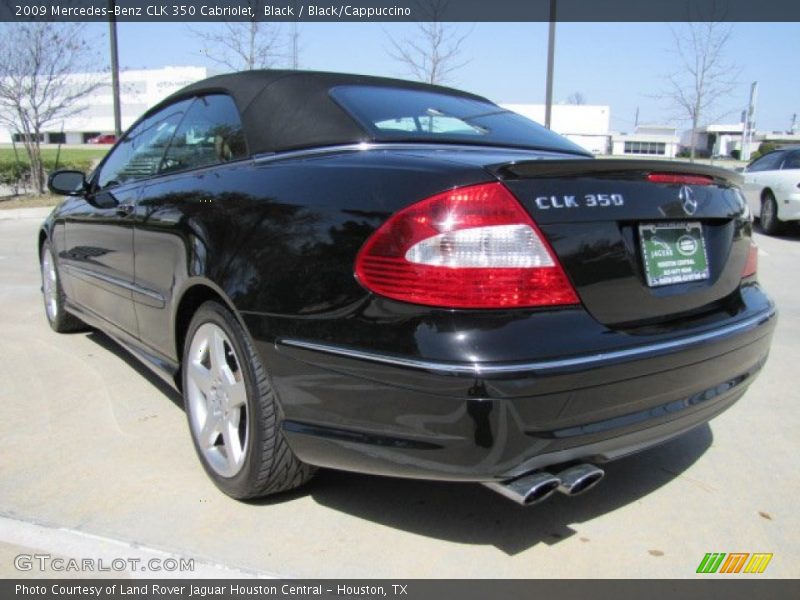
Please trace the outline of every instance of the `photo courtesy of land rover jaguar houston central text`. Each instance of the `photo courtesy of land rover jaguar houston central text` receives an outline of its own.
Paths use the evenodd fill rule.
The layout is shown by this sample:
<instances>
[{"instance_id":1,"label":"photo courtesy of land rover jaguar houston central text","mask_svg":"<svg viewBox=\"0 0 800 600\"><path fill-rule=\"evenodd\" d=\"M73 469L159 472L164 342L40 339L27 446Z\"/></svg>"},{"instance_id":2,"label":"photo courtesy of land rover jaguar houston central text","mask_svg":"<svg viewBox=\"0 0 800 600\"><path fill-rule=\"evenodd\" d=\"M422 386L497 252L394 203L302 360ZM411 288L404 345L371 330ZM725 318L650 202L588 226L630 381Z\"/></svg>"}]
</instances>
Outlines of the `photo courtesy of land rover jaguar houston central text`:
<instances>
[{"instance_id":1,"label":"photo courtesy of land rover jaguar houston central text","mask_svg":"<svg viewBox=\"0 0 800 600\"><path fill-rule=\"evenodd\" d=\"M604 476L601 463L648 448L705 423L740 399L767 360L777 310L759 284L751 218L734 171L664 161L595 159L575 144L481 97L447 88L384 78L330 73L274 70L221 75L190 85L152 108L121 137L91 175L66 170L50 174L50 190L68 196L43 223L38 239L46 314L54 331L100 328L181 392L193 441L204 469L219 488L236 499L252 498L296 488L322 467L401 477L480 483L526 506L559 491L570 496L590 489Z\"/></svg>"}]
</instances>

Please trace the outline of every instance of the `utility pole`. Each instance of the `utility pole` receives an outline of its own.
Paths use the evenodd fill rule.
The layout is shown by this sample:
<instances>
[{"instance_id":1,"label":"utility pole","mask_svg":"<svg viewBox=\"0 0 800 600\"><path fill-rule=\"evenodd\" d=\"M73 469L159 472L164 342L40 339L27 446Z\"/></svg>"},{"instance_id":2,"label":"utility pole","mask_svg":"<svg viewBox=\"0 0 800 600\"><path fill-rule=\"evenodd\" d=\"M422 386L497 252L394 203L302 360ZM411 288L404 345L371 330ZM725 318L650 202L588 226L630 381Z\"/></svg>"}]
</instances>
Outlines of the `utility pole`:
<instances>
[{"instance_id":1,"label":"utility pole","mask_svg":"<svg viewBox=\"0 0 800 600\"><path fill-rule=\"evenodd\" d=\"M549 30L548 41L548 49L546 87L545 127L550 129L551 125L552 99L553 93L553 80L554 60L555 40L556 18L556 0L550 0Z\"/></svg>"},{"instance_id":2,"label":"utility pole","mask_svg":"<svg viewBox=\"0 0 800 600\"><path fill-rule=\"evenodd\" d=\"M111 60L112 88L114 119L114 133L118 140L121 136L121 116L118 55L117 38L116 19L114 15L115 0L109 0L109 23Z\"/></svg>"},{"instance_id":3,"label":"utility pole","mask_svg":"<svg viewBox=\"0 0 800 600\"><path fill-rule=\"evenodd\" d=\"M749 162L751 154L751 146L755 131L755 110L758 82L753 82L751 85L750 97L747 112L742 138L742 144L741 159Z\"/></svg>"},{"instance_id":4,"label":"utility pole","mask_svg":"<svg viewBox=\"0 0 800 600\"><path fill-rule=\"evenodd\" d=\"M291 28L291 36L292 48L291 53L292 65L292 69L296 70L299 69L299 35L298 23L293 20Z\"/></svg>"}]
</instances>

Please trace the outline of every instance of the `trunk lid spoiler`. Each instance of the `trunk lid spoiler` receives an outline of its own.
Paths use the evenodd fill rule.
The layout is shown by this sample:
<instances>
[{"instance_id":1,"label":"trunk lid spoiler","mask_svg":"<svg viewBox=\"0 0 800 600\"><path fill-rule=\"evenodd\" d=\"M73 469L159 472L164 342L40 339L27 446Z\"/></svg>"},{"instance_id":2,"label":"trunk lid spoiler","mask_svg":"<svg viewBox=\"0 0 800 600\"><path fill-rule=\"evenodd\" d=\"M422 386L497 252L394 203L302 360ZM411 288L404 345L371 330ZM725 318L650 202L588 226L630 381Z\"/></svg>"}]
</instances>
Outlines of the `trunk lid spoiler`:
<instances>
[{"instance_id":1,"label":"trunk lid spoiler","mask_svg":"<svg viewBox=\"0 0 800 600\"><path fill-rule=\"evenodd\" d=\"M487 167L490 172L501 179L516 178L581 177L609 177L618 176L626 178L644 178L650 173L667 173L697 175L712 177L716 184L742 186L743 178L740 173L719 167L673 161L641 159L542 159L498 164Z\"/></svg>"}]
</instances>

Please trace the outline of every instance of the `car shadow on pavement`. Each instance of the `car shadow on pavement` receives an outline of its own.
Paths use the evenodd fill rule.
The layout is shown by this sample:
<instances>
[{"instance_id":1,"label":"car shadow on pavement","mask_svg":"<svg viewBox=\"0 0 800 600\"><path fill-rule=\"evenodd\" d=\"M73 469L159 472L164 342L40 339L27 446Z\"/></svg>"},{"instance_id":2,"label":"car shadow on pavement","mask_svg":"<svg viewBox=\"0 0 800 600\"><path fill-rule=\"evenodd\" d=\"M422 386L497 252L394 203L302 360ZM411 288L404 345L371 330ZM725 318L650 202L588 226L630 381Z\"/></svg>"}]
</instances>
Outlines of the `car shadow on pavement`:
<instances>
[{"instance_id":1,"label":"car shadow on pavement","mask_svg":"<svg viewBox=\"0 0 800 600\"><path fill-rule=\"evenodd\" d=\"M768 236L777 239L791 241L795 241L800 240L800 222L786 222L779 234ZM754 231L762 235L766 235L761 226L757 221L754 225Z\"/></svg>"},{"instance_id":2,"label":"car shadow on pavement","mask_svg":"<svg viewBox=\"0 0 800 600\"><path fill-rule=\"evenodd\" d=\"M386 526L425 536L463 544L493 545L508 555L515 555L539 544L553 545L580 533L580 524L639 500L682 475L711 445L713 437L710 427L705 424L677 438L650 450L603 465L607 476L598 486L583 495L571 498L557 493L538 505L524 508L478 484L433 482L371 476L324 470L310 484L298 491L299 496L304 489L320 505ZM711 486L687 477L685 481L712 492ZM674 505L676 520L686 506ZM670 520L670 515L659 513L658 519ZM590 542L585 535L579 538L581 542ZM267 499L265 503L280 501Z\"/></svg>"},{"instance_id":3,"label":"car shadow on pavement","mask_svg":"<svg viewBox=\"0 0 800 600\"><path fill-rule=\"evenodd\" d=\"M606 473L605 479L595 488L583 495L571 498L557 493L538 505L523 508L479 484L427 481L376 476L322 469L309 484L290 492L249 502L253 505L266 507L309 496L321 506L389 527L428 537L464 544L492 545L509 555L515 555L539 544L553 545L579 534L580 524L634 502L678 478L712 445L713 437L710 427L705 424L673 440L635 455L602 465ZM117 356L149 382L175 405L183 411L182 396L108 336L98 331L90 331L86 336L101 347ZM685 481L708 491L714 491L711 486L686 476ZM676 519L686 507L675 504ZM669 519L670 515L660 514L658 519ZM580 536L582 543L591 541L585 536Z\"/></svg>"}]
</instances>

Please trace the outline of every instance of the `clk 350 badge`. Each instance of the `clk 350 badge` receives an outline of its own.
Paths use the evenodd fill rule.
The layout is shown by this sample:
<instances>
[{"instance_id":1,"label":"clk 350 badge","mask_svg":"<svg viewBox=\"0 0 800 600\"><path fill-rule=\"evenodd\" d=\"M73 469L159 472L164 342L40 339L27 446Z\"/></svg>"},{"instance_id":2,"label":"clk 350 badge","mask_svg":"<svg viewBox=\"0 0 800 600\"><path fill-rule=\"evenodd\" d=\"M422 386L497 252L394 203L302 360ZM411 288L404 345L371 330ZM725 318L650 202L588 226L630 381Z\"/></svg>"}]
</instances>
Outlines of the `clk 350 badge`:
<instances>
[{"instance_id":1,"label":"clk 350 badge","mask_svg":"<svg viewBox=\"0 0 800 600\"><path fill-rule=\"evenodd\" d=\"M602 208L607 207L624 205L624 197L620 194L613 193L611 194L587 194L581 197L573 195L553 196L542 196L536 197L535 201L537 208L542 210L585 207L590 208L598 207Z\"/></svg>"}]
</instances>

